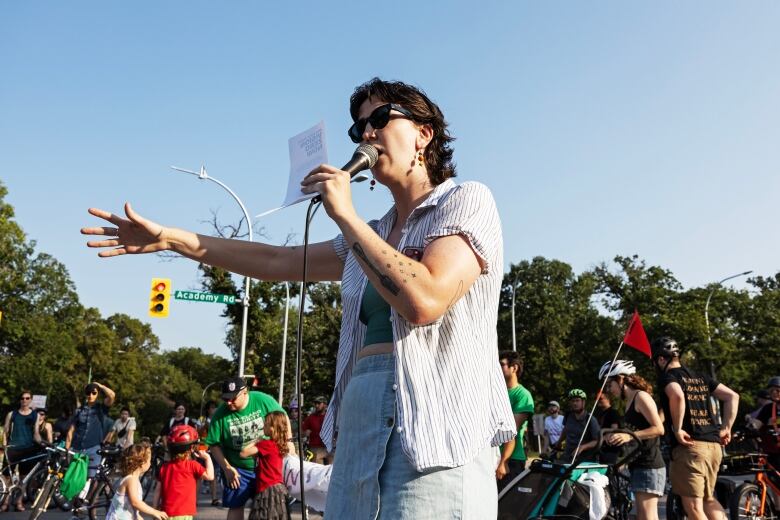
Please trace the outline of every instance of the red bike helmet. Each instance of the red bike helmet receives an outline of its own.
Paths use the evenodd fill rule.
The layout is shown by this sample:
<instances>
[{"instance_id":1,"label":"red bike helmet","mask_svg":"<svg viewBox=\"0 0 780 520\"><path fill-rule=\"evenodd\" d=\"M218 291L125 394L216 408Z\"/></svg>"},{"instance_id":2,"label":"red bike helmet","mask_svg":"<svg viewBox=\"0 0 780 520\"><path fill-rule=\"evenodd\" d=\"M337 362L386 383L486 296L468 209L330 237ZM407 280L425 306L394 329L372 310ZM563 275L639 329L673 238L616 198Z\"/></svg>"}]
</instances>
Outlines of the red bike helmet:
<instances>
[{"instance_id":1,"label":"red bike helmet","mask_svg":"<svg viewBox=\"0 0 780 520\"><path fill-rule=\"evenodd\" d=\"M197 431L193 426L181 424L173 427L168 436L168 443L173 446L180 447L186 447L195 443L200 439Z\"/></svg>"}]
</instances>

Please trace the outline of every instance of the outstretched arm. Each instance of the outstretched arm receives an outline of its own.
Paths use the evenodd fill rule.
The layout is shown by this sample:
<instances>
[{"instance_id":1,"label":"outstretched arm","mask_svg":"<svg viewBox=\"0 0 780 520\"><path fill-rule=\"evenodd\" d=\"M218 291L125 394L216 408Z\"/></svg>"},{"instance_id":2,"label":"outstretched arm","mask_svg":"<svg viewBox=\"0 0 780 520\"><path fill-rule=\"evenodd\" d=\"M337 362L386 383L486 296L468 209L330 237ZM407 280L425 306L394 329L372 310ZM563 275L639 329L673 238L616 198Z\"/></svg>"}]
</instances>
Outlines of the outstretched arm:
<instances>
[{"instance_id":1,"label":"outstretched arm","mask_svg":"<svg viewBox=\"0 0 780 520\"><path fill-rule=\"evenodd\" d=\"M175 228L165 227L138 214L127 202L124 209L127 218L96 208L89 208L89 213L108 222L107 226L81 228L81 234L102 237L87 243L89 247L102 249L97 255L106 258L128 254L140 254L173 251L193 260L257 279L271 281L299 281L302 276L303 247L283 247L232 239L227 239L198 234ZM334 250L330 241L309 245L308 280L313 281L336 281L341 279L343 263Z\"/></svg>"}]
</instances>

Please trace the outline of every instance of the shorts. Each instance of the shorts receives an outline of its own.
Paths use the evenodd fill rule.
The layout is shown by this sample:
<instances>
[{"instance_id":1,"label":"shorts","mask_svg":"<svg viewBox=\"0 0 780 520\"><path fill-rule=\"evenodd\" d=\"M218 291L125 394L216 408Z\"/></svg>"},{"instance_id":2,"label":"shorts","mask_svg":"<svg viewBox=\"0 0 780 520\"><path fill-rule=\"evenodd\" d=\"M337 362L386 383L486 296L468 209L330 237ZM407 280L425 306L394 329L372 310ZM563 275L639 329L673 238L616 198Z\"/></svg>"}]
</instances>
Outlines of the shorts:
<instances>
[{"instance_id":1,"label":"shorts","mask_svg":"<svg viewBox=\"0 0 780 520\"><path fill-rule=\"evenodd\" d=\"M81 454L89 456L88 471L88 477L92 478L96 475L98 467L100 466L102 460L102 456L97 452L101 449L101 445L98 445L87 448L81 449L76 451Z\"/></svg>"},{"instance_id":2,"label":"shorts","mask_svg":"<svg viewBox=\"0 0 780 520\"><path fill-rule=\"evenodd\" d=\"M193 520L194 517L191 515L180 515L178 516L170 516L169 515L168 520Z\"/></svg>"},{"instance_id":3,"label":"shorts","mask_svg":"<svg viewBox=\"0 0 780 520\"><path fill-rule=\"evenodd\" d=\"M357 519L414 520L422 518L462 518L474 520L494 520L497 516L497 492L495 473L497 448L487 446L465 465L453 468L432 468L418 473L403 451L400 436L396 430L395 373L395 359L391 353L364 357L358 360L342 400L339 416L338 456L334 462L327 498L325 513L325 520Z\"/></svg>"},{"instance_id":4,"label":"shorts","mask_svg":"<svg viewBox=\"0 0 780 520\"><path fill-rule=\"evenodd\" d=\"M631 489L636 493L641 492L656 495L660 497L664 495L666 480L666 467L659 468L635 468L630 470Z\"/></svg>"},{"instance_id":5,"label":"shorts","mask_svg":"<svg viewBox=\"0 0 780 520\"><path fill-rule=\"evenodd\" d=\"M231 509L244 507L247 501L254 497L256 488L256 478L254 470L250 470L239 468L234 468L238 473L240 481L239 487L235 489L229 487L223 471L222 473L223 495L222 502L223 506Z\"/></svg>"},{"instance_id":6,"label":"shorts","mask_svg":"<svg viewBox=\"0 0 780 520\"><path fill-rule=\"evenodd\" d=\"M722 458L722 449L720 443L700 441L694 441L693 447L676 446L672 452L672 460L670 466L670 478L673 492L682 497L713 498L717 476Z\"/></svg>"}]
</instances>

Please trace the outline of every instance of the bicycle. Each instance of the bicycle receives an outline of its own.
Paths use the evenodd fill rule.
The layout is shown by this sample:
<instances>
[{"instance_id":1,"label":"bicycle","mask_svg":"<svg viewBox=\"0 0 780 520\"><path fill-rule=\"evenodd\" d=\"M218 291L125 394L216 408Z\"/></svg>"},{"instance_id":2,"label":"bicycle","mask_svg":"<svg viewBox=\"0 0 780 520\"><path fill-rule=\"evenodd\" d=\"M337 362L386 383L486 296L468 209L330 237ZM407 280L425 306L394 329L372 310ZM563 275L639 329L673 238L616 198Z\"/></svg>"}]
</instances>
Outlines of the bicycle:
<instances>
[{"instance_id":1,"label":"bicycle","mask_svg":"<svg viewBox=\"0 0 780 520\"><path fill-rule=\"evenodd\" d=\"M146 500L149 493L153 488L159 474L159 471L165 461L165 447L159 442L152 445L152 457L150 469L141 476L141 481L143 497Z\"/></svg>"},{"instance_id":2,"label":"bicycle","mask_svg":"<svg viewBox=\"0 0 780 520\"><path fill-rule=\"evenodd\" d=\"M105 517L115 493L118 476L114 468L123 449L115 446L105 446L97 451L101 457L101 461L96 469L94 477L90 479L88 489L83 500L74 504L74 514L78 517L80 513L86 512L91 520Z\"/></svg>"},{"instance_id":3,"label":"bicycle","mask_svg":"<svg viewBox=\"0 0 780 520\"><path fill-rule=\"evenodd\" d=\"M753 481L741 484L736 490L730 501L730 514L732 520L752 520L775 519L780 518L780 472L767 459L766 454L750 454L753 460L753 471L755 475Z\"/></svg>"},{"instance_id":4,"label":"bicycle","mask_svg":"<svg viewBox=\"0 0 780 520\"><path fill-rule=\"evenodd\" d=\"M71 458L75 453L62 447L47 445L43 445L47 453L46 467L42 469L46 472L46 477L42 481L40 486L35 494L29 519L36 520L46 511L52 499L55 499L55 504L62 506L66 501L59 493L59 488L61 484L65 469L69 463ZM31 480L34 482L38 480Z\"/></svg>"},{"instance_id":5,"label":"bicycle","mask_svg":"<svg viewBox=\"0 0 780 520\"><path fill-rule=\"evenodd\" d=\"M17 461L12 462L6 458L7 464L0 473L0 504L5 505L10 509L11 504L19 499L23 501L31 499L26 491L28 484L36 472L44 466L47 455L45 451L21 459ZM19 468L20 464L33 461L34 459L37 463L28 471L24 477L20 477Z\"/></svg>"}]
</instances>

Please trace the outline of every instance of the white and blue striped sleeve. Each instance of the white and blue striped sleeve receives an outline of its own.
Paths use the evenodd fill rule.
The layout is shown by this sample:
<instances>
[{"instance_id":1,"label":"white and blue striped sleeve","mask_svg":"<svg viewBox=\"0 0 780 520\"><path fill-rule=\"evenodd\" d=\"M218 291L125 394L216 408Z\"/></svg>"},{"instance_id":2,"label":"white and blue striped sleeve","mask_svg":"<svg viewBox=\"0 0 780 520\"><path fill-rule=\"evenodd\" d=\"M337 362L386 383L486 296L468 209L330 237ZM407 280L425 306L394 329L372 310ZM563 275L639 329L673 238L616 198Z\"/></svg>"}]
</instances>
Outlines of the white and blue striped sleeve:
<instances>
[{"instance_id":1,"label":"white and blue striped sleeve","mask_svg":"<svg viewBox=\"0 0 780 520\"><path fill-rule=\"evenodd\" d=\"M483 264L483 275L491 271L495 262L496 255L502 247L501 225L494 199L488 188L483 184L476 182L466 182L458 186L441 202L436 207L433 226L425 238L424 244L426 248L435 238L458 234L467 239L472 249L481 260ZM502 269L500 265L494 268Z\"/></svg>"}]
</instances>

